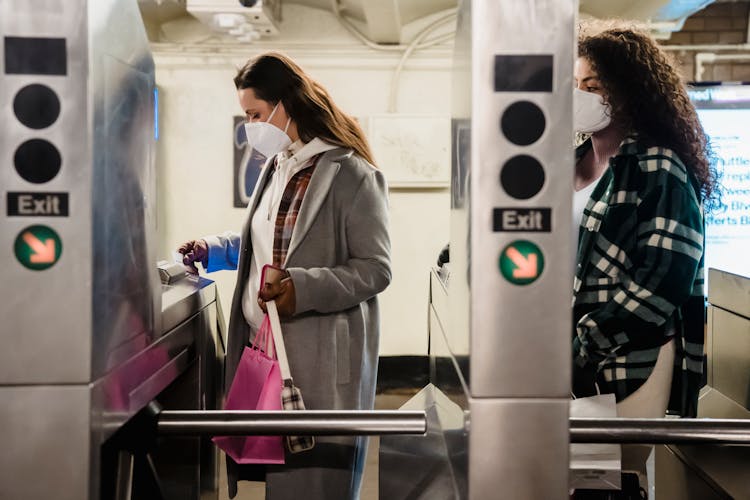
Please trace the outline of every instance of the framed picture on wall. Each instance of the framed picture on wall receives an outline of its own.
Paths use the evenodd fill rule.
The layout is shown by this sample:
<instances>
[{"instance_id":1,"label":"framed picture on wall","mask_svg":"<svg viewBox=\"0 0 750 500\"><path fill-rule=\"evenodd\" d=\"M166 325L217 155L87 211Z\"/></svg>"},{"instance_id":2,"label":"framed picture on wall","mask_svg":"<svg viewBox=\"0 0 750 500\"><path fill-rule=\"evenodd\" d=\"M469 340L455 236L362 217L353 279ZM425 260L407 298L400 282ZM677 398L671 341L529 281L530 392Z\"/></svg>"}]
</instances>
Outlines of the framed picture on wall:
<instances>
[{"instance_id":1,"label":"framed picture on wall","mask_svg":"<svg viewBox=\"0 0 750 500\"><path fill-rule=\"evenodd\" d=\"M233 206L237 208L245 208L249 202L259 177L262 168L265 162L265 158L250 147L247 143L244 126L245 120L244 116L233 116L234 143L233 192Z\"/></svg>"},{"instance_id":2,"label":"framed picture on wall","mask_svg":"<svg viewBox=\"0 0 750 500\"><path fill-rule=\"evenodd\" d=\"M386 114L369 116L368 136L377 165L385 174L390 187L401 188L446 188L450 187L451 163L450 153L451 145L451 121L449 115L401 114Z\"/></svg>"}]
</instances>

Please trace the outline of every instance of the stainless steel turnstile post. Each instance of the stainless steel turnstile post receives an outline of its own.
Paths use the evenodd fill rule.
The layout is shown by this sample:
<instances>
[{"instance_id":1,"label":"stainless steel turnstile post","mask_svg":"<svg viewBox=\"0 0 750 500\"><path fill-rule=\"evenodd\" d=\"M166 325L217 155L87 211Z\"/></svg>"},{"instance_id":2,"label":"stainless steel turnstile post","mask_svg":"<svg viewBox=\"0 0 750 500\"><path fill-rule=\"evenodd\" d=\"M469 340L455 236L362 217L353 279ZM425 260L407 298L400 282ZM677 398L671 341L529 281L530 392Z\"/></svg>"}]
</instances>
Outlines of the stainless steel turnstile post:
<instances>
[{"instance_id":1,"label":"stainless steel turnstile post","mask_svg":"<svg viewBox=\"0 0 750 500\"><path fill-rule=\"evenodd\" d=\"M449 351L460 363L466 383L471 423L468 435L468 495L469 499L506 498L541 500L568 499L568 411L570 387L570 346L573 249L571 210L573 162L572 100L575 29L577 0L506 1L462 0L460 4L455 48L452 110L455 146L451 188L450 295L450 337L447 341Z\"/></svg>"}]
</instances>

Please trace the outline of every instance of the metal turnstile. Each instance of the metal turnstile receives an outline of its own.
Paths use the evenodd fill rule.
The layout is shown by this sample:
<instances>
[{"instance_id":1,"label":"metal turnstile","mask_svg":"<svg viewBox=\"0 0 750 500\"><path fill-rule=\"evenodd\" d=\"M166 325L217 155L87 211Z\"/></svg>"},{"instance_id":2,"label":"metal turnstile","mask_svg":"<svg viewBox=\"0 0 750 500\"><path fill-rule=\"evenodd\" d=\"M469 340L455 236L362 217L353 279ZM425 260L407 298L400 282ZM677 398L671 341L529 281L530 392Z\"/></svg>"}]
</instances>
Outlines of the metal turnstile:
<instances>
[{"instance_id":1,"label":"metal turnstile","mask_svg":"<svg viewBox=\"0 0 750 500\"><path fill-rule=\"evenodd\" d=\"M0 256L5 264L1 308L3 349L0 354L0 438L4 450L0 457L0 498L50 498L76 500L113 497L120 452L134 444L120 437L127 425L153 400L166 408L215 409L220 395L221 353L217 335L216 288L211 280L187 280L162 288L156 268L155 103L154 65L136 0L3 0L0 4L0 107L4 129L0 137L0 184L6 204L0 220ZM216 463L203 439L163 440L149 458L162 480L160 488L173 498L199 498L201 489L215 489Z\"/></svg>"},{"instance_id":2,"label":"metal turnstile","mask_svg":"<svg viewBox=\"0 0 750 500\"><path fill-rule=\"evenodd\" d=\"M707 419L706 424L720 422L724 419L738 419L746 425L750 424L750 301L750 278L715 269L708 269L708 316L706 340L707 366L707 384L701 391L698 406L698 418ZM750 461L750 437L743 446L699 446L692 443L679 444L657 447L656 460L656 492L659 498L701 499L750 498L750 483L747 479L747 465Z\"/></svg>"},{"instance_id":3,"label":"metal turnstile","mask_svg":"<svg viewBox=\"0 0 750 500\"><path fill-rule=\"evenodd\" d=\"M430 353L437 378L423 400L445 431L435 445L459 451L457 460L440 465L452 468L455 478L453 492L441 498L486 498L560 499L568 497L568 458L569 436L571 285L573 251L570 239L573 164L572 133L572 80L574 37L577 4L575 0L530 2L523 0L499 2L460 0L454 51L450 263L447 315L439 319L442 329L431 329ZM381 441L381 464L400 445L393 439ZM452 396L453 406L444 403L437 391ZM406 498L403 491L389 498Z\"/></svg>"}]
</instances>

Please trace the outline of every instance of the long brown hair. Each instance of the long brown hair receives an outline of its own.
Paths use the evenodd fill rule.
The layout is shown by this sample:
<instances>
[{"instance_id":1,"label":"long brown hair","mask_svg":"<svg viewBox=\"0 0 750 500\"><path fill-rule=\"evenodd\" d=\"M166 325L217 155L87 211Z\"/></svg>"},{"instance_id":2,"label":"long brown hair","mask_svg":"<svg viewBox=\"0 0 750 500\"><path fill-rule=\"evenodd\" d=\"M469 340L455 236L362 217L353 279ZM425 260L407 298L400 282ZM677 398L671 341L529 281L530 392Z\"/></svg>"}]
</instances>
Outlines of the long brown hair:
<instances>
[{"instance_id":1,"label":"long brown hair","mask_svg":"<svg viewBox=\"0 0 750 500\"><path fill-rule=\"evenodd\" d=\"M596 73L612 108L612 116L626 127L636 132L647 145L672 148L696 179L702 198L709 209L718 202L718 192L716 188L716 171L711 162L711 148L696 111L688 96L686 88L668 56L649 35L633 29L616 28L580 37L578 45L578 56L587 59Z\"/></svg>"},{"instance_id":2,"label":"long brown hair","mask_svg":"<svg viewBox=\"0 0 750 500\"><path fill-rule=\"evenodd\" d=\"M280 53L268 52L248 61L238 72L233 81L237 89L252 88L259 99L275 104L281 101L288 115L297 125L297 131L303 142L308 142L316 137L334 145L350 148L371 164L375 164L366 136L356 121L338 108L326 90L318 83L309 77L299 66L286 56Z\"/></svg>"}]
</instances>

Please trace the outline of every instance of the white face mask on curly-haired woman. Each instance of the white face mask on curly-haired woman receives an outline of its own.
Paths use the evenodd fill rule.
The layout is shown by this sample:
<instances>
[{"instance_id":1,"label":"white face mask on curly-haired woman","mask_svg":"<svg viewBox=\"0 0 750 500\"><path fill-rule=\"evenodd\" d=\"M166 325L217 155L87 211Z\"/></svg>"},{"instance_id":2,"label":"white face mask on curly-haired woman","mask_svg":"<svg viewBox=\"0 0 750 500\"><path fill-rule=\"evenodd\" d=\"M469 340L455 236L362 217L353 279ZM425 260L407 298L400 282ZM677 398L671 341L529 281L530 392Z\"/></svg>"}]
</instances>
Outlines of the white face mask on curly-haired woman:
<instances>
[{"instance_id":1,"label":"white face mask on curly-haired woman","mask_svg":"<svg viewBox=\"0 0 750 500\"><path fill-rule=\"evenodd\" d=\"M602 130L608 126L611 122L611 110L609 105L604 102L604 98L600 95L596 93L580 90L576 88L574 91L574 97L573 101L574 107L573 119L574 131L583 134L591 134Z\"/></svg>"}]
</instances>

